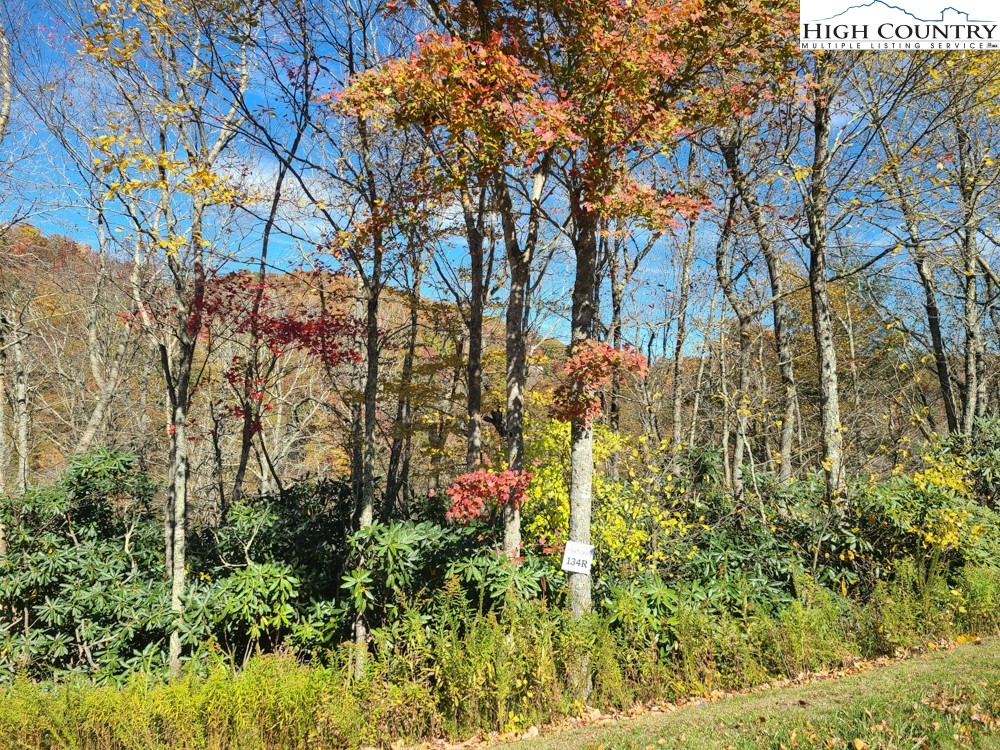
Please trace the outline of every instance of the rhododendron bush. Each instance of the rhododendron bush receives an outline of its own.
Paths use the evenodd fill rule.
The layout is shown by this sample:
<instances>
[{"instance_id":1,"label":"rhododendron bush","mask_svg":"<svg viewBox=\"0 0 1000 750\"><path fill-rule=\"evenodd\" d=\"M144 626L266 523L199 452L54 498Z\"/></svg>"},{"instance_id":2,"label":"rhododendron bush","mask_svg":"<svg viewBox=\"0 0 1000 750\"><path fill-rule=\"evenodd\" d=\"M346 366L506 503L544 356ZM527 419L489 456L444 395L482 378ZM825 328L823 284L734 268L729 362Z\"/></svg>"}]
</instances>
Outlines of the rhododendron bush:
<instances>
[{"instance_id":1,"label":"rhododendron bush","mask_svg":"<svg viewBox=\"0 0 1000 750\"><path fill-rule=\"evenodd\" d=\"M606 343L587 339L572 346L569 357L562 367L563 381L555 390L551 412L553 417L561 421L570 421L577 417L588 427L594 418L600 416L602 409L600 391L616 378L622 381L628 373L642 378L648 370L646 358L630 347L617 349Z\"/></svg>"}]
</instances>

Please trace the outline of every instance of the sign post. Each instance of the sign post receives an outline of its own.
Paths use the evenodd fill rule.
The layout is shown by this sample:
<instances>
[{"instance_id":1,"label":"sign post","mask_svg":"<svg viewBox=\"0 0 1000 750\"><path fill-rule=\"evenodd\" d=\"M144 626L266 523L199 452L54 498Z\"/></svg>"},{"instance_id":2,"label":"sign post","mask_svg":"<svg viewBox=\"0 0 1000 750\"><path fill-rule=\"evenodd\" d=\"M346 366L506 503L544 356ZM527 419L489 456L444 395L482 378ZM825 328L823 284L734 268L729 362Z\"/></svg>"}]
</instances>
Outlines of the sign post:
<instances>
[{"instance_id":1,"label":"sign post","mask_svg":"<svg viewBox=\"0 0 1000 750\"><path fill-rule=\"evenodd\" d=\"M562 561L561 570L568 572L581 573L587 575L591 575L591 568L593 560L593 545L585 544L577 542L569 541L566 544Z\"/></svg>"}]
</instances>

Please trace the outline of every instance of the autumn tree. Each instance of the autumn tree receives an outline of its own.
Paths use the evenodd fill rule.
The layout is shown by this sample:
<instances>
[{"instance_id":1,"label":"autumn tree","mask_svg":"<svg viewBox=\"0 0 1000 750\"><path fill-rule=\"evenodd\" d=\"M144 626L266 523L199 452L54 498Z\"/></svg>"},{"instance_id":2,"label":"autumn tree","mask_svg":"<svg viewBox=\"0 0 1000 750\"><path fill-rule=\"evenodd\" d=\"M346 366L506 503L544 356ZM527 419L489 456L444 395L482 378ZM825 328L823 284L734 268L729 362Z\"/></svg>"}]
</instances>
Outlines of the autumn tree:
<instances>
[{"instance_id":1,"label":"autumn tree","mask_svg":"<svg viewBox=\"0 0 1000 750\"><path fill-rule=\"evenodd\" d=\"M439 20L454 36L430 35L420 41L418 52L408 59L395 60L354 82L346 98L362 111L389 117L398 127L417 130L432 144L446 183L457 196L466 231L472 271L469 366L469 463L477 462L481 379L482 297L485 293L483 225L487 205L495 205L499 214L510 276L510 293L506 316L507 402L505 430L510 470L523 470L523 402L527 374L525 317L530 286L530 268L539 237L543 191L551 161L544 141L528 127L528 119L545 116L544 103L533 86L537 78L521 65L491 28L503 26L503 17L486 14L469 16L466 5L434 5ZM515 173L524 159L530 160L527 227L522 232L508 169ZM517 504L513 498L504 511L506 552L516 558L521 544Z\"/></svg>"},{"instance_id":2,"label":"autumn tree","mask_svg":"<svg viewBox=\"0 0 1000 750\"><path fill-rule=\"evenodd\" d=\"M563 167L572 221L571 236L576 262L571 323L573 348L593 335L593 291L598 231L604 220L616 215L640 218L654 227L693 207L690 198L657 191L626 169L635 155L669 149L685 131L740 106L756 89L751 71L782 47L781 36L787 19L782 7L769 12L737 4L669 4L623 3L610 7L575 3L550 9L559 20L554 37L544 39L546 50L557 50L550 86L565 123L566 155ZM592 500L592 428L581 418L572 422L569 539L589 544ZM590 576L570 574L570 599L578 615L590 609ZM741 50L753 50L752 61L734 51L738 43Z\"/></svg>"},{"instance_id":3,"label":"autumn tree","mask_svg":"<svg viewBox=\"0 0 1000 750\"><path fill-rule=\"evenodd\" d=\"M238 110L223 79L248 82L250 70L246 46L256 20L253 13L229 2L196 2L133 6L126 3L75 6L69 21L89 73L105 83L107 126L84 143L94 157L106 195L116 202L123 227L130 234L135 268L162 268L164 285L145 286L133 277L134 317L156 348L170 409L167 431L170 441L165 536L171 593L170 665L175 673L180 667L186 572L185 561L190 480L189 469L190 410L200 375L198 361L208 282L228 253L226 219L243 194L226 173L226 153L235 135Z\"/></svg>"},{"instance_id":4,"label":"autumn tree","mask_svg":"<svg viewBox=\"0 0 1000 750\"><path fill-rule=\"evenodd\" d=\"M945 204L949 209L946 227L955 238L957 283L962 299L959 317L963 335L962 379L959 387L960 405L959 427L964 434L974 433L977 420L985 415L987 410L989 379L983 323L987 311L997 297L987 298L986 283L990 270L983 258L981 247L988 217L994 214L997 206L997 187L1000 183L1000 167L996 160L998 113L992 95L998 84L998 69L995 64L963 55L951 65L938 66L932 73L939 82L929 98L944 114L943 143L939 142L932 154L949 194Z\"/></svg>"},{"instance_id":5,"label":"autumn tree","mask_svg":"<svg viewBox=\"0 0 1000 750\"><path fill-rule=\"evenodd\" d=\"M8 133L13 96L13 74L11 58L11 47L4 20L0 18L0 146Z\"/></svg>"},{"instance_id":6,"label":"autumn tree","mask_svg":"<svg viewBox=\"0 0 1000 750\"><path fill-rule=\"evenodd\" d=\"M733 128L719 144L726 171L749 219L766 264L771 296L770 304L775 348L782 385L782 414L780 428L778 475L780 481L788 482L792 475L792 452L795 429L795 416L797 392L786 300L787 284L784 259L780 247L783 238L773 227L774 208L769 193L773 188L764 176L770 164L758 156L750 161L752 172L748 174L745 154L749 141L759 144L767 138L765 133L755 133L756 138L750 138L747 133L747 124L735 123Z\"/></svg>"}]
</instances>

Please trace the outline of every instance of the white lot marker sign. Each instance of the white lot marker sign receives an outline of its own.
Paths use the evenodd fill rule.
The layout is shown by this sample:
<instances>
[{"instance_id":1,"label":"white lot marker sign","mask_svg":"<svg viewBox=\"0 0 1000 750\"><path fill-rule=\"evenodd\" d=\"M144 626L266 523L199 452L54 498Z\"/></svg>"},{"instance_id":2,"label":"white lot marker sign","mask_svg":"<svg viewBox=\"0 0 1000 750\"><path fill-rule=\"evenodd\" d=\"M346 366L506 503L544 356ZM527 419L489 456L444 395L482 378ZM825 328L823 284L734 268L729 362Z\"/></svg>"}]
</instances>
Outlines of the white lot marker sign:
<instances>
[{"instance_id":1,"label":"white lot marker sign","mask_svg":"<svg viewBox=\"0 0 1000 750\"><path fill-rule=\"evenodd\" d=\"M568 541L565 547L561 568L563 571L581 573L590 575L593 558L593 546L586 544L576 542Z\"/></svg>"}]
</instances>

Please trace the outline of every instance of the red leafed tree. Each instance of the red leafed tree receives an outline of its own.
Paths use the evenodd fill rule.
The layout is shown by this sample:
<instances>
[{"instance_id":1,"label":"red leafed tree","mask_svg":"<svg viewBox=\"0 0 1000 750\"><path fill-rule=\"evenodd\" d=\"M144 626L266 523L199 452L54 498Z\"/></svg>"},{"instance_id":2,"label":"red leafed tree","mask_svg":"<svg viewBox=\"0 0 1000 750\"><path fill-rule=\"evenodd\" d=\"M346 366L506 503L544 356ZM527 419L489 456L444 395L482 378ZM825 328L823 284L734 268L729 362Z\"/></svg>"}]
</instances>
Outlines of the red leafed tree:
<instances>
[{"instance_id":1,"label":"red leafed tree","mask_svg":"<svg viewBox=\"0 0 1000 750\"><path fill-rule=\"evenodd\" d=\"M597 237L600 227L613 217L657 225L692 207L689 200L641 183L633 167L658 155L707 122L744 111L784 64L795 25L794 4L783 2L766 6L752 0L561 0L537 4L462 1L429 3L448 36L418 38L416 53L370 74L367 89L368 103L381 95L392 118L447 133L451 141L462 145L469 163L502 166L515 156L540 164L551 160L561 169L570 212L570 235L577 260L572 305L572 344L592 338ZM591 426L583 412L572 419L570 540L589 543L593 468ZM570 600L577 615L590 609L590 576L572 573Z\"/></svg>"},{"instance_id":2,"label":"red leafed tree","mask_svg":"<svg viewBox=\"0 0 1000 750\"><path fill-rule=\"evenodd\" d=\"M563 365L563 381L555 389L552 416L562 421L577 421L589 427L594 419L601 414L602 404L600 396L602 390L615 379L621 380L629 373L642 377L647 373L647 359L629 346L617 349L606 343L587 339L572 346L571 355Z\"/></svg>"},{"instance_id":3,"label":"red leafed tree","mask_svg":"<svg viewBox=\"0 0 1000 750\"><path fill-rule=\"evenodd\" d=\"M531 287L530 271L538 239L542 196L555 139L564 131L559 120L561 112L539 87L540 76L522 63L508 37L493 28L505 25L503 7L482 7L483 13L468 13L469 7L446 4L436 6L448 34L430 32L416 38L416 51L408 58L396 59L355 79L340 99L342 104L384 126L417 131L433 152L443 196L456 201L462 213L469 254L469 346L467 376L468 408L468 467L473 468L481 451L480 439L482 324L490 264L484 264L484 223L489 211L500 215L510 280L506 319L506 413L502 430L507 442L507 462L512 471L523 470L524 397L528 371L525 314ZM520 555L520 510L511 497L504 510L504 550L514 560ZM519 189L510 187L525 175L529 182L526 232L519 232L519 208L514 201Z\"/></svg>"},{"instance_id":4,"label":"red leafed tree","mask_svg":"<svg viewBox=\"0 0 1000 750\"><path fill-rule=\"evenodd\" d=\"M538 53L532 67L544 73L544 86L560 112L563 131L558 141L565 144L563 168L571 215L571 237L576 260L571 319L572 345L577 346L592 337L597 240L599 229L611 219L632 220L654 228L698 208L690 199L643 184L634 166L670 149L704 124L745 111L756 96L764 95L773 76L785 68L794 21L792 4L779 3L768 6L745 1L564 0L546 4L546 14L553 22L536 26L544 30L530 47ZM593 452L590 419L585 410L571 418L570 540L589 544L592 500ZM591 609L591 582L588 575L570 574L570 601L577 616Z\"/></svg>"},{"instance_id":5,"label":"red leafed tree","mask_svg":"<svg viewBox=\"0 0 1000 750\"><path fill-rule=\"evenodd\" d=\"M241 271L214 279L207 285L202 320L202 334L211 349L221 350L226 343L227 365L222 375L230 394L213 402L213 424L210 437L217 442L221 421L227 416L240 421L239 455L230 491L226 492L220 477L219 500L221 512L242 496L248 462L254 439L261 441L262 415L273 407L269 397L282 373L278 360L300 352L328 371L346 362L361 362L355 343L360 327L357 321L343 312L329 309L327 303L309 295L309 280L294 273L268 278L249 271Z\"/></svg>"},{"instance_id":6,"label":"red leafed tree","mask_svg":"<svg viewBox=\"0 0 1000 750\"><path fill-rule=\"evenodd\" d=\"M446 493L451 499L451 507L446 516L449 520L465 523L474 520L484 520L490 518L507 502L513 502L520 506L528 483L532 476L529 472L507 470L496 472L486 468L482 468L456 477Z\"/></svg>"}]
</instances>

